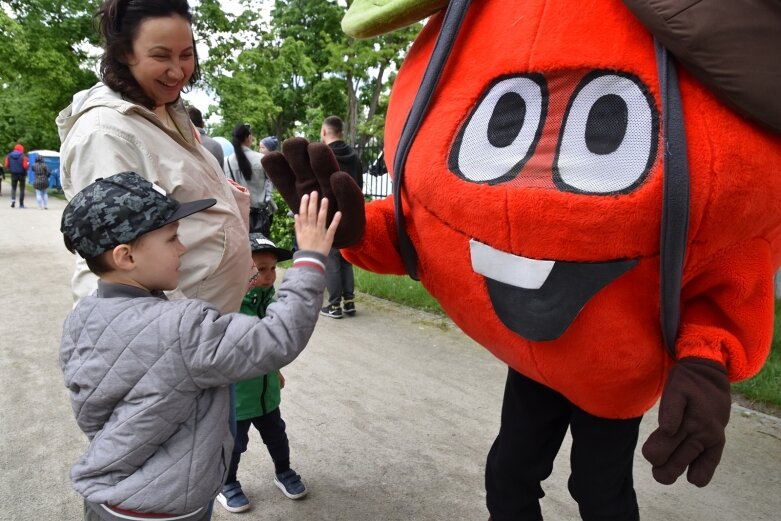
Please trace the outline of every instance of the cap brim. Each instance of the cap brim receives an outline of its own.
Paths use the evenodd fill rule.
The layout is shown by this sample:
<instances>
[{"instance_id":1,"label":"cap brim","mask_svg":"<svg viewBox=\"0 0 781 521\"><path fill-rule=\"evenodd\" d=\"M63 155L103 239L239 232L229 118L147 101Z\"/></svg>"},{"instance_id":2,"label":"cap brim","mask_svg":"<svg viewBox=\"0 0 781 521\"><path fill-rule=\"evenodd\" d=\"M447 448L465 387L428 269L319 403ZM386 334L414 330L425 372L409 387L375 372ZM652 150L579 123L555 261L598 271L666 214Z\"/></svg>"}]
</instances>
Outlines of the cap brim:
<instances>
[{"instance_id":1,"label":"cap brim","mask_svg":"<svg viewBox=\"0 0 781 521\"><path fill-rule=\"evenodd\" d=\"M161 226L167 225L186 217L216 205L216 199L210 198L208 199L198 200L189 202L181 203L178 208Z\"/></svg>"},{"instance_id":2,"label":"cap brim","mask_svg":"<svg viewBox=\"0 0 781 521\"><path fill-rule=\"evenodd\" d=\"M292 251L276 247L271 247L267 245L262 246L264 247L251 247L252 253L261 252L273 252L276 256L278 261L284 261L292 259L293 255Z\"/></svg>"}]
</instances>

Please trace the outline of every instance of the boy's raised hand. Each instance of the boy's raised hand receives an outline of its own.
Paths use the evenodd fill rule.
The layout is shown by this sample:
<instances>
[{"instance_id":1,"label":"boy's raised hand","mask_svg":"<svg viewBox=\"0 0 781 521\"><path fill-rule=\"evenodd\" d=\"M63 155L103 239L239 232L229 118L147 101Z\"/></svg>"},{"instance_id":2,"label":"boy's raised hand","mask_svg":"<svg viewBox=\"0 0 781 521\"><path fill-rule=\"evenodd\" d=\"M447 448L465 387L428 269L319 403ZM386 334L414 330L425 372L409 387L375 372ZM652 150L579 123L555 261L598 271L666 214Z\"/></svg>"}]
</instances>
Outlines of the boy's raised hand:
<instances>
[{"instance_id":1,"label":"boy's raised hand","mask_svg":"<svg viewBox=\"0 0 781 521\"><path fill-rule=\"evenodd\" d=\"M333 243L336 231L342 216L341 212L336 212L329 226L326 228L329 201L324 197L318 206L318 193L314 191L302 196L298 214L294 215L296 237L299 249L315 251L327 256Z\"/></svg>"}]
</instances>

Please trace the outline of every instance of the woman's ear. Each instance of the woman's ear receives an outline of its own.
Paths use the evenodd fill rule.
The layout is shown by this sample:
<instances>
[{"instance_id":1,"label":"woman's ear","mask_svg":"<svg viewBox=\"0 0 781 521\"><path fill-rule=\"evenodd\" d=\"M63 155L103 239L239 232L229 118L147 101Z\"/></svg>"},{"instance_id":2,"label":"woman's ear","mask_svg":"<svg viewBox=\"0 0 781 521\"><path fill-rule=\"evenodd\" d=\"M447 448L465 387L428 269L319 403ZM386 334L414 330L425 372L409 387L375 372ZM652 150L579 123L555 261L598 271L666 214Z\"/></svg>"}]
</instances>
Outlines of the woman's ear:
<instances>
[{"instance_id":1,"label":"woman's ear","mask_svg":"<svg viewBox=\"0 0 781 521\"><path fill-rule=\"evenodd\" d=\"M111 260L117 270L125 271L129 271L133 269L135 265L132 255L132 249L130 245L126 244L120 244L113 249L111 253Z\"/></svg>"}]
</instances>

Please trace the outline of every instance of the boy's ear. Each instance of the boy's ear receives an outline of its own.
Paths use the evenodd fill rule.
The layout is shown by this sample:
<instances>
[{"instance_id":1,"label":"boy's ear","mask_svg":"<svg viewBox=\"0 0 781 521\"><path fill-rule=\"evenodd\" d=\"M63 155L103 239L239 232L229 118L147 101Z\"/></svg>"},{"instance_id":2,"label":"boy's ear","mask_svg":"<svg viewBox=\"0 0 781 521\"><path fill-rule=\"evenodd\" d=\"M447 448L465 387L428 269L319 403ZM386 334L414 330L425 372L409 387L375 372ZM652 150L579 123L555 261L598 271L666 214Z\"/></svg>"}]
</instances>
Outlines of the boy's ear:
<instances>
[{"instance_id":1,"label":"boy's ear","mask_svg":"<svg viewBox=\"0 0 781 521\"><path fill-rule=\"evenodd\" d=\"M135 265L132 255L132 249L130 245L126 244L121 244L112 249L110 257L112 262L118 270L128 271L133 269Z\"/></svg>"}]
</instances>

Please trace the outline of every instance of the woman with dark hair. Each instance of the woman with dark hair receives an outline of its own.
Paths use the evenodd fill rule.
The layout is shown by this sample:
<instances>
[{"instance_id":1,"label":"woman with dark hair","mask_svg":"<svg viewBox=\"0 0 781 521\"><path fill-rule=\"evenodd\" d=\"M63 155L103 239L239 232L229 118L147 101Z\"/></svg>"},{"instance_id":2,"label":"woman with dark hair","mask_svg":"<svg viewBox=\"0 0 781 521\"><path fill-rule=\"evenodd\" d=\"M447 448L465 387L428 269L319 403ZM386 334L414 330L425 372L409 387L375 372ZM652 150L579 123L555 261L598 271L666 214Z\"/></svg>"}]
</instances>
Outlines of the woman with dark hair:
<instances>
[{"instance_id":1,"label":"woman with dark hair","mask_svg":"<svg viewBox=\"0 0 781 521\"><path fill-rule=\"evenodd\" d=\"M247 191L228 182L214 156L203 147L181 99L180 93L194 84L200 75L192 26L192 15L187 0L104 0L96 15L104 47L100 68L102 81L88 90L76 93L72 103L59 114L57 121L61 141L61 172L63 188L68 199L95 179L134 170L182 202L210 197L218 200L216 205L181 224L179 234L188 251L182 258L180 285L173 295L200 298L209 302L223 312L238 311L252 266L251 257L246 239L249 198ZM72 284L75 300L90 294L96 289L96 279L79 258Z\"/></svg>"},{"instance_id":2,"label":"woman with dark hair","mask_svg":"<svg viewBox=\"0 0 781 521\"><path fill-rule=\"evenodd\" d=\"M180 222L178 236L187 249L180 260L179 288L167 294L169 298L197 298L207 301L223 313L238 312L253 268L247 236L249 201L247 190L228 182L214 156L201 145L198 133L193 126L179 94L198 80L199 72L190 8L186 0L104 0L95 15L105 47L100 67L102 82L73 96L73 102L58 115L57 122L61 141L61 171L63 188L68 199L95 180L126 171L135 171L181 202L214 198L217 204ZM130 458L98 475L86 471L86 462L77 463L70 473L75 489L85 497L85 519L92 521L147 518L204 521L211 518L212 500L221 489L230 453L232 436L228 428L231 407L227 390L203 414L224 414L225 432L216 432L199 447L183 446L171 459L189 462L191 472L200 477L181 490L151 469L132 463L139 458ZM95 293L98 279L88 271L85 259L78 258L72 284L75 299ZM166 440L133 439L134 432L126 433L138 445L136 456ZM154 394L144 397L105 397L109 400L144 399L156 408ZM176 411L159 410L160 416L176 422ZM79 415L91 415L91 411L80 411ZM97 425L104 419L92 418Z\"/></svg>"},{"instance_id":3,"label":"woman with dark hair","mask_svg":"<svg viewBox=\"0 0 781 521\"><path fill-rule=\"evenodd\" d=\"M224 173L230 179L247 188L250 193L250 232L258 232L270 238L270 229L274 213L277 209L272 196L273 186L261 163L262 154L252 150L253 138L250 125L241 123L234 127L232 134L232 142L235 152L225 160Z\"/></svg>"}]
</instances>

